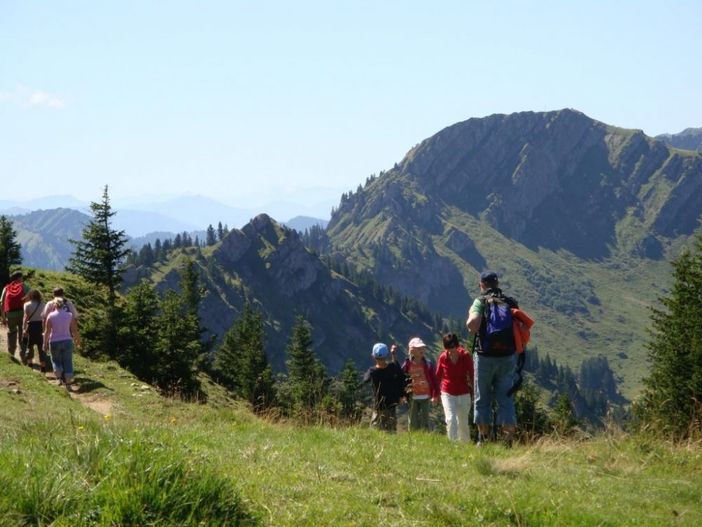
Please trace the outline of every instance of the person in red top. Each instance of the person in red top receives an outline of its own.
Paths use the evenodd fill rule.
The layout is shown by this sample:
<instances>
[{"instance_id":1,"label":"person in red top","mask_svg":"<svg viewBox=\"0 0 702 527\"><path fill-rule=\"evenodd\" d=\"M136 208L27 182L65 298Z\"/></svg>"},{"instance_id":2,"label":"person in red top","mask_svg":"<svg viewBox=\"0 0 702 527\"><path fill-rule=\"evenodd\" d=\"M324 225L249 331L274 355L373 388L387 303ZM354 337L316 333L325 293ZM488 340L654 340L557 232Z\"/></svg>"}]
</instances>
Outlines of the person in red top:
<instances>
[{"instance_id":1,"label":"person in red top","mask_svg":"<svg viewBox=\"0 0 702 527\"><path fill-rule=\"evenodd\" d=\"M470 440L469 417L473 386L474 371L472 358L469 352L460 346L457 334L449 333L443 336L444 350L437 361L436 376L440 384L441 398L444 411L447 430L447 434L450 440L466 442Z\"/></svg>"}]
</instances>

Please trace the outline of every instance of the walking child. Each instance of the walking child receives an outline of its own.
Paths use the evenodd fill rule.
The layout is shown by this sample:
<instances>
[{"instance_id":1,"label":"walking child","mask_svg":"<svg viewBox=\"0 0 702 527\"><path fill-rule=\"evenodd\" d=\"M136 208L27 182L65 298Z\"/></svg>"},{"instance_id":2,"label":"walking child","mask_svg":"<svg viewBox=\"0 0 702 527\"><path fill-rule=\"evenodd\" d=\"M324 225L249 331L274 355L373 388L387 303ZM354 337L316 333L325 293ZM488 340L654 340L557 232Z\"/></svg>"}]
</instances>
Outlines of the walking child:
<instances>
[{"instance_id":1,"label":"walking child","mask_svg":"<svg viewBox=\"0 0 702 527\"><path fill-rule=\"evenodd\" d=\"M405 375L396 360L392 360L391 353L387 346L383 343L377 343L373 346L372 354L375 364L364 375L364 382L372 382L374 401L374 409L371 420L371 427L390 432L395 432L397 428L396 408L404 396L406 384Z\"/></svg>"},{"instance_id":2,"label":"walking child","mask_svg":"<svg viewBox=\"0 0 702 527\"><path fill-rule=\"evenodd\" d=\"M409 431L429 430L429 418L430 404L438 402L439 398L439 391L433 363L425 357L426 346L420 338L416 337L409 340L409 356L404 362L402 368L409 380L411 397L409 419Z\"/></svg>"}]
</instances>

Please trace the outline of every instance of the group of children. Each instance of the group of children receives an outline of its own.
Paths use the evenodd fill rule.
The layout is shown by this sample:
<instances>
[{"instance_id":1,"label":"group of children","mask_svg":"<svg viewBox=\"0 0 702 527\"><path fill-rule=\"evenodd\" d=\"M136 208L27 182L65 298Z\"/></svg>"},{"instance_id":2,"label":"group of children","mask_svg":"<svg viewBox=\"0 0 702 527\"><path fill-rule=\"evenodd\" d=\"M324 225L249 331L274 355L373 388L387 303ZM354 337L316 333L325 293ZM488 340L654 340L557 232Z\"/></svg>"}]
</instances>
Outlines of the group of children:
<instances>
[{"instance_id":1,"label":"group of children","mask_svg":"<svg viewBox=\"0 0 702 527\"><path fill-rule=\"evenodd\" d=\"M29 287L23 280L22 271L14 271L10 277L10 282L4 287L0 296L0 317L2 324L7 326L7 334L8 352L14 357L19 346L20 360L24 365L34 368L35 349L39 358L39 368L42 373L49 373L53 370L54 375L58 381L69 389L73 380L73 365L72 356L74 345L80 345L80 337L77 325L78 313L73 303L66 299L62 288L58 287L53 290L53 299L45 303L40 292Z\"/></svg>"},{"instance_id":2,"label":"group of children","mask_svg":"<svg viewBox=\"0 0 702 527\"><path fill-rule=\"evenodd\" d=\"M372 347L372 357L376 364L365 373L364 381L373 383L374 407L371 422L372 426L382 430L393 432L397 429L397 406L409 399L409 431L429 430L430 404L441 401L444 412L448 437L452 440L469 441L469 414L473 389L474 370L472 357L460 344L456 334L449 333L443 336L444 349L435 366L432 361L425 357L426 345L419 337L412 338L408 345L408 356L401 366L397 359L397 346L393 344L390 348L381 342Z\"/></svg>"}]
</instances>

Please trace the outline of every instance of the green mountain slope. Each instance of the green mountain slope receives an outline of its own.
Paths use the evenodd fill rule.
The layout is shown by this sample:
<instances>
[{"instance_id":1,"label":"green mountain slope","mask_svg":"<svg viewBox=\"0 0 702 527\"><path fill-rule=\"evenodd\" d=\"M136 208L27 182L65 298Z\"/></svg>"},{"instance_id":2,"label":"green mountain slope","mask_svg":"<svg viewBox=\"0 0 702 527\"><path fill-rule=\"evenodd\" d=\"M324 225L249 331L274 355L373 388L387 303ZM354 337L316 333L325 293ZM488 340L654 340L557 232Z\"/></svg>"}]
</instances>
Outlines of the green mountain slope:
<instances>
[{"instance_id":1,"label":"green mountain slope","mask_svg":"<svg viewBox=\"0 0 702 527\"><path fill-rule=\"evenodd\" d=\"M17 232L17 238L21 245L23 261L28 266L58 271L64 268L74 248L69 239L80 239L83 227L91 219L88 215L72 209L60 208L59 209L39 210L25 214L10 217Z\"/></svg>"},{"instance_id":2,"label":"green mountain slope","mask_svg":"<svg viewBox=\"0 0 702 527\"><path fill-rule=\"evenodd\" d=\"M583 357L605 354L623 380L625 394L633 395L645 370L643 345L648 307L664 289L670 273L665 259L675 254L697 228L702 209L702 154L675 150L634 130L621 130L593 120L571 109L554 112L499 115L465 121L447 128L416 146L392 169L368 180L358 192L345 194L327 229L330 255L371 273L382 283L426 303L429 308L453 317L464 317L471 298L478 294L477 277L482 268L496 269L503 277L503 286L536 316L535 341L542 353L546 352L575 367Z\"/></svg>"},{"instance_id":3,"label":"green mountain slope","mask_svg":"<svg viewBox=\"0 0 702 527\"><path fill-rule=\"evenodd\" d=\"M434 319L417 305L403 305L385 292L366 283L355 283L334 271L315 254L306 249L297 232L280 225L264 214L258 216L240 230L234 229L217 245L200 250L192 249L186 254L179 252L167 262L158 264L155 269L130 270L127 277L130 284L145 276L154 282L159 290L178 289L183 258L192 257L198 267L205 292L200 312L203 324L208 330L220 337L229 329L247 299L263 312L267 334L266 350L274 368L283 369L285 360L284 350L296 315L301 314L312 324L315 350L331 372L339 371L348 358L354 359L359 368L369 363L370 349L374 341L392 339L405 343L413 334L434 341L439 333L433 327Z\"/></svg>"}]
</instances>

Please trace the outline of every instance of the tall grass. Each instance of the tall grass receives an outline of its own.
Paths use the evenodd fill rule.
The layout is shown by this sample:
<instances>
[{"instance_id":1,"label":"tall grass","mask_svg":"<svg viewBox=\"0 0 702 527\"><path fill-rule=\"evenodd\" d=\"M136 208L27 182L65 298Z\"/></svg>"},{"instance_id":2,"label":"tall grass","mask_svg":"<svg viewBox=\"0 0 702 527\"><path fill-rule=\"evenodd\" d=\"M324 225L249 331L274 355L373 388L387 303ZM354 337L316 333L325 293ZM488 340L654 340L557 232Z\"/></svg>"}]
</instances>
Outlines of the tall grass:
<instances>
[{"instance_id":1,"label":"tall grass","mask_svg":"<svg viewBox=\"0 0 702 527\"><path fill-rule=\"evenodd\" d=\"M245 510L232 479L224 476L203 456L178 445L169 431L154 429L135 429L127 430L72 420L58 427L55 421L28 422L13 431L5 431L0 452L0 524L5 525L70 525L74 527L93 525L248 525L256 523L255 518Z\"/></svg>"}]
</instances>

